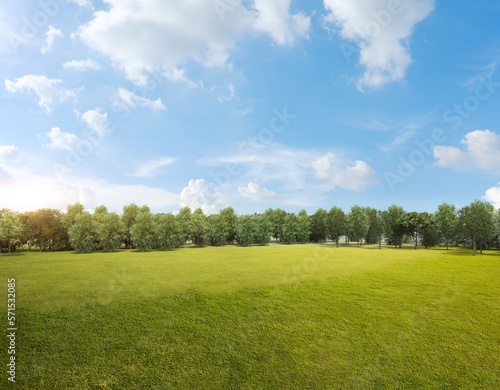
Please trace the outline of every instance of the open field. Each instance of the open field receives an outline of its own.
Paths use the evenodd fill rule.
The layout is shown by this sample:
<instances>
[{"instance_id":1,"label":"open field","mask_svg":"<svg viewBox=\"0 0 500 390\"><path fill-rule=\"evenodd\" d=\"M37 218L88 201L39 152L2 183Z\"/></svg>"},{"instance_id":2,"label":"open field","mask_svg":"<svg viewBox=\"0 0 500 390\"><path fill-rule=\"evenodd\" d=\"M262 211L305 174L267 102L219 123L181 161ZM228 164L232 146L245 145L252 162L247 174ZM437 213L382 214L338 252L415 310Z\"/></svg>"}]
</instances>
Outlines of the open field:
<instances>
[{"instance_id":1,"label":"open field","mask_svg":"<svg viewBox=\"0 0 500 390\"><path fill-rule=\"evenodd\" d=\"M387 247L335 248L331 245L272 245L265 247L226 247L186 248L175 251L142 253L127 251L109 254L97 252L92 254L20 252L0 255L2 327L6 333L7 278L16 278L16 313L18 330L16 341L16 388L29 389L389 389L500 389L500 252L492 251L473 257L468 249L395 249ZM6 363L7 338L1 336L2 366ZM11 388L3 368L0 388Z\"/></svg>"}]
</instances>

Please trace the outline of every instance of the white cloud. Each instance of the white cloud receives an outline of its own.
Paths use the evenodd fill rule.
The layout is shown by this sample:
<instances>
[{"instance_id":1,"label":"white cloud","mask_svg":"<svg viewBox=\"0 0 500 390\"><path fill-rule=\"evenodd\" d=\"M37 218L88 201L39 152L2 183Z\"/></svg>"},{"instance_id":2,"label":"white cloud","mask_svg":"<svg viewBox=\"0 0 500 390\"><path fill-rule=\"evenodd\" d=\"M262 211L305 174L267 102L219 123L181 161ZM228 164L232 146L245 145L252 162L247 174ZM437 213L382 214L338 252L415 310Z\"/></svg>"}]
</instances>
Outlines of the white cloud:
<instances>
[{"instance_id":1,"label":"white cloud","mask_svg":"<svg viewBox=\"0 0 500 390\"><path fill-rule=\"evenodd\" d=\"M245 187L238 187L239 194L243 197L249 198L257 202L266 202L275 199L279 198L279 195L273 192L254 183L250 183Z\"/></svg>"},{"instance_id":2,"label":"white cloud","mask_svg":"<svg viewBox=\"0 0 500 390\"><path fill-rule=\"evenodd\" d=\"M360 51L360 63L366 68L363 76L358 82L358 89L369 88L379 88L387 83L403 79L407 68L411 62L408 40L413 32L415 25L425 19L434 10L434 0L414 0L398 1L376 0L324 0L324 5L327 12L326 21L339 27L342 38L359 45Z\"/></svg>"},{"instance_id":3,"label":"white cloud","mask_svg":"<svg viewBox=\"0 0 500 390\"><path fill-rule=\"evenodd\" d=\"M337 157L333 153L329 153L312 162L312 165L318 178L329 180L332 185L354 191L364 191L369 187L376 184L375 173L371 167L366 162L358 160L354 162L354 166L348 166L344 168Z\"/></svg>"},{"instance_id":4,"label":"white cloud","mask_svg":"<svg viewBox=\"0 0 500 390\"><path fill-rule=\"evenodd\" d=\"M270 35L277 44L284 45L293 44L298 38L308 38L308 34L310 30L310 17L305 16L302 12L292 15L289 12L291 0L254 0L254 6L258 13L255 23L255 28Z\"/></svg>"},{"instance_id":5,"label":"white cloud","mask_svg":"<svg viewBox=\"0 0 500 390\"><path fill-rule=\"evenodd\" d=\"M496 210L500 209L500 183L498 183L496 187L493 187L488 189L483 197L485 200L493 204Z\"/></svg>"},{"instance_id":6,"label":"white cloud","mask_svg":"<svg viewBox=\"0 0 500 390\"><path fill-rule=\"evenodd\" d=\"M81 7L93 8L90 0L68 0L68 1L76 4L80 6Z\"/></svg>"},{"instance_id":7,"label":"white cloud","mask_svg":"<svg viewBox=\"0 0 500 390\"><path fill-rule=\"evenodd\" d=\"M85 59L87 60L74 60L63 63L63 68L66 69L70 69L79 72L83 72L89 70L96 70L96 71L101 69L101 66L96 62L90 59Z\"/></svg>"},{"instance_id":8,"label":"white cloud","mask_svg":"<svg viewBox=\"0 0 500 390\"><path fill-rule=\"evenodd\" d=\"M466 151L450 146L436 146L434 149L434 156L437 160L434 165L444 167L449 167L455 170L460 171L474 169L478 169L495 174L500 174L500 135L488 130L477 130L467 134L461 142L466 146Z\"/></svg>"},{"instance_id":9,"label":"white cloud","mask_svg":"<svg viewBox=\"0 0 500 390\"><path fill-rule=\"evenodd\" d=\"M79 138L75 135L70 133L65 133L61 131L59 127L53 127L50 132L45 134L51 140L51 144L45 145L43 146L54 148L60 148L68 150L75 150L78 146L80 142Z\"/></svg>"},{"instance_id":10,"label":"white cloud","mask_svg":"<svg viewBox=\"0 0 500 390\"><path fill-rule=\"evenodd\" d=\"M19 159L20 153L19 155L19 150L16 146L12 145L6 145L4 146L0 146L0 162L5 161L16 161Z\"/></svg>"},{"instance_id":11,"label":"white cloud","mask_svg":"<svg viewBox=\"0 0 500 390\"><path fill-rule=\"evenodd\" d=\"M53 47L54 41L56 37L62 37L63 35L61 30L57 29L51 25L48 26L48 30L46 33L46 37L44 46L41 49L41 53L44 54L51 52Z\"/></svg>"},{"instance_id":12,"label":"white cloud","mask_svg":"<svg viewBox=\"0 0 500 390\"><path fill-rule=\"evenodd\" d=\"M164 157L152 160L138 167L130 176L141 178L150 178L156 175L162 168L175 162L175 158Z\"/></svg>"},{"instance_id":13,"label":"white cloud","mask_svg":"<svg viewBox=\"0 0 500 390\"><path fill-rule=\"evenodd\" d=\"M235 88L233 84L229 84L228 86L229 94L228 96L220 96L217 100L221 103L231 101L235 99L236 99L236 97Z\"/></svg>"},{"instance_id":14,"label":"white cloud","mask_svg":"<svg viewBox=\"0 0 500 390\"><path fill-rule=\"evenodd\" d=\"M151 0L146 2L138 0L107 0L108 10L95 12L93 20L79 28L78 35L83 42L94 49L110 57L126 74L129 79L139 85L147 85L149 80L148 74L159 72L169 79L178 79L182 75L184 81L188 80L183 73L182 67L187 63L193 61L208 67L224 66L237 41L248 33L263 32L269 34L278 45L290 44L300 37L306 37L310 27L310 19L301 13L290 15L290 0L253 0L253 9L246 8L240 1L231 1L225 13L221 14L216 1L197 0L180 1Z\"/></svg>"},{"instance_id":15,"label":"white cloud","mask_svg":"<svg viewBox=\"0 0 500 390\"><path fill-rule=\"evenodd\" d=\"M2 189L0 196L3 206L20 212L34 210L41 208L55 208L61 210L65 210L68 204L80 202L89 210L97 205L102 204L106 205L110 211L121 213L123 206L131 203L146 204L155 212L166 211L166 209L174 210L178 205L179 199L178 195L159 188L137 185L127 185L117 184L104 180L98 180L89 178L75 177L56 178L51 175L36 173L25 167L6 167L4 171L0 168L0 181L3 176L6 181L2 182ZM36 194L32 191L36 187Z\"/></svg>"},{"instance_id":16,"label":"white cloud","mask_svg":"<svg viewBox=\"0 0 500 390\"><path fill-rule=\"evenodd\" d=\"M30 92L36 94L39 99L38 106L45 108L47 112L50 112L53 104L57 103L61 103L71 98L76 97L74 93L61 87L62 80L56 79L50 79L45 76L26 75L20 78L17 78L15 82L9 80L5 80L5 85L7 90L12 93L21 92Z\"/></svg>"},{"instance_id":17,"label":"white cloud","mask_svg":"<svg viewBox=\"0 0 500 390\"><path fill-rule=\"evenodd\" d=\"M103 136L110 132L108 126L107 117L107 113L101 114L99 107L95 110L89 110L80 116L80 119L85 123L86 123L89 128L96 131L102 136Z\"/></svg>"},{"instance_id":18,"label":"white cloud","mask_svg":"<svg viewBox=\"0 0 500 390\"><path fill-rule=\"evenodd\" d=\"M113 104L116 106L123 106L131 108L135 108L139 107L152 109L154 111L165 110L166 108L163 104L160 98L154 101L149 99L138 96L132 92L128 90L123 88L119 88L118 93L114 96L114 100Z\"/></svg>"},{"instance_id":19,"label":"white cloud","mask_svg":"<svg viewBox=\"0 0 500 390\"><path fill-rule=\"evenodd\" d=\"M188 206L192 210L200 208L202 209L204 213L208 215L218 213L220 210L228 205L229 200L227 196L221 193L216 191L212 184L203 179L196 180L190 180L187 187L184 188L181 193L179 205L182 207Z\"/></svg>"}]
</instances>

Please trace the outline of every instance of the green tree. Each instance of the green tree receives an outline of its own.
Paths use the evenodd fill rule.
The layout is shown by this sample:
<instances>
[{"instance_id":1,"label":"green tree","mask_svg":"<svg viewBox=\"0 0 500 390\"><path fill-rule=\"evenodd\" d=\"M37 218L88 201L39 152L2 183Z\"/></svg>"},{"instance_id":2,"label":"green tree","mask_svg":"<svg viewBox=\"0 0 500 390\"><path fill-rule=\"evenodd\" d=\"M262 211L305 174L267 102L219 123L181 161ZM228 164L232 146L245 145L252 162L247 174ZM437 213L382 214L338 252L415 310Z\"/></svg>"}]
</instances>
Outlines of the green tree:
<instances>
[{"instance_id":1,"label":"green tree","mask_svg":"<svg viewBox=\"0 0 500 390\"><path fill-rule=\"evenodd\" d=\"M136 223L136 219L140 209L135 203L133 203L123 207L123 213L121 219L124 225L125 229L125 244L132 250L132 243L131 230L132 226Z\"/></svg>"},{"instance_id":2,"label":"green tree","mask_svg":"<svg viewBox=\"0 0 500 390\"><path fill-rule=\"evenodd\" d=\"M449 241L455 237L457 229L458 219L457 213L456 209L454 205L450 205L446 203L442 203L442 204L438 206L438 209L435 213L435 221L438 233L443 238L446 243L446 249L449 250Z\"/></svg>"},{"instance_id":3,"label":"green tree","mask_svg":"<svg viewBox=\"0 0 500 390\"><path fill-rule=\"evenodd\" d=\"M431 224L431 218L430 214L426 213L409 212L404 214L400 217L399 222L405 229L405 233L411 236L415 243L415 249L417 249L418 242L418 238L422 236L424 232Z\"/></svg>"},{"instance_id":4,"label":"green tree","mask_svg":"<svg viewBox=\"0 0 500 390\"><path fill-rule=\"evenodd\" d=\"M429 247L433 247L439 244L441 239L439 230L436 223L434 215L430 215L430 224L426 227L422 233L422 237L421 241L422 245L424 245L426 249Z\"/></svg>"},{"instance_id":5,"label":"green tree","mask_svg":"<svg viewBox=\"0 0 500 390\"><path fill-rule=\"evenodd\" d=\"M335 241L337 249L339 246L339 239L342 235L347 234L346 229L346 216L343 210L339 208L334 206L329 211L327 217L327 230L328 234L333 241Z\"/></svg>"},{"instance_id":6,"label":"green tree","mask_svg":"<svg viewBox=\"0 0 500 390\"><path fill-rule=\"evenodd\" d=\"M69 229L69 240L74 250L79 254L90 253L95 249L95 244L97 240L97 235L95 223L92 216L89 212L84 211L80 214L76 215L75 221Z\"/></svg>"},{"instance_id":7,"label":"green tree","mask_svg":"<svg viewBox=\"0 0 500 390\"><path fill-rule=\"evenodd\" d=\"M32 246L36 245L39 237L41 234L40 230L40 226L36 217L36 213L33 211L18 214L23 227L22 229L21 243L28 246L28 250L30 251Z\"/></svg>"},{"instance_id":8,"label":"green tree","mask_svg":"<svg viewBox=\"0 0 500 390\"><path fill-rule=\"evenodd\" d=\"M494 209L492 205L488 203L477 200L459 210L459 223L463 235L472 241L473 249L473 255L476 256L477 244L478 242L480 245L480 250L482 254L483 242L485 242L493 236L495 227L494 214Z\"/></svg>"},{"instance_id":9,"label":"green tree","mask_svg":"<svg viewBox=\"0 0 500 390\"><path fill-rule=\"evenodd\" d=\"M254 233L254 237L253 242L259 245L263 246L269 244L273 230L273 227L271 222L266 214L256 215L253 217Z\"/></svg>"},{"instance_id":10,"label":"green tree","mask_svg":"<svg viewBox=\"0 0 500 390\"><path fill-rule=\"evenodd\" d=\"M285 222L285 218L287 214L285 210L279 209L274 210L270 209L266 210L265 214L267 215L272 224L273 236L276 240L283 241L283 226Z\"/></svg>"},{"instance_id":11,"label":"green tree","mask_svg":"<svg viewBox=\"0 0 500 390\"><path fill-rule=\"evenodd\" d=\"M397 248L398 244L401 249L402 241L405 230L404 226L399 222L401 217L405 212L402 207L393 204L387 210L382 213L382 218L384 231L388 239L389 244L394 244Z\"/></svg>"},{"instance_id":12,"label":"green tree","mask_svg":"<svg viewBox=\"0 0 500 390\"><path fill-rule=\"evenodd\" d=\"M3 210L0 216L0 242L7 244L8 246L9 256L11 253L11 247L21 240L23 226L17 213L10 210Z\"/></svg>"},{"instance_id":13,"label":"green tree","mask_svg":"<svg viewBox=\"0 0 500 390\"><path fill-rule=\"evenodd\" d=\"M301 210L298 214L297 219L297 241L300 243L305 243L309 242L311 234L311 224L310 219L305 210Z\"/></svg>"},{"instance_id":14,"label":"green tree","mask_svg":"<svg viewBox=\"0 0 500 390\"><path fill-rule=\"evenodd\" d=\"M227 226L227 243L230 244L236 239L237 234L238 218L233 208L231 207L226 207L220 211L220 215L224 222L224 225Z\"/></svg>"},{"instance_id":15,"label":"green tree","mask_svg":"<svg viewBox=\"0 0 500 390\"><path fill-rule=\"evenodd\" d=\"M207 218L203 212L202 208L197 208L190 218L190 235L193 243L198 247L204 246L206 244L208 237L208 225Z\"/></svg>"},{"instance_id":16,"label":"green tree","mask_svg":"<svg viewBox=\"0 0 500 390\"><path fill-rule=\"evenodd\" d=\"M175 216L170 213L166 214L159 214L155 216L154 231L157 243L156 246L160 249L166 251L175 249L180 247L184 244L182 232L180 228L179 223Z\"/></svg>"},{"instance_id":17,"label":"green tree","mask_svg":"<svg viewBox=\"0 0 500 390\"><path fill-rule=\"evenodd\" d=\"M328 214L326 210L319 208L315 213L311 215L310 222L311 220L311 232L312 240L321 243L325 242L328 233L327 218Z\"/></svg>"},{"instance_id":18,"label":"green tree","mask_svg":"<svg viewBox=\"0 0 500 390\"><path fill-rule=\"evenodd\" d=\"M223 246L229 243L230 229L229 224L224 216L219 214L214 214L207 217L208 226L208 239L211 245L218 246Z\"/></svg>"},{"instance_id":19,"label":"green tree","mask_svg":"<svg viewBox=\"0 0 500 390\"><path fill-rule=\"evenodd\" d=\"M364 208L357 205L351 206L351 211L349 215L349 224L351 228L351 237L357 242L357 246L360 247L360 241L366 234L368 226L367 219Z\"/></svg>"},{"instance_id":20,"label":"green tree","mask_svg":"<svg viewBox=\"0 0 500 390\"><path fill-rule=\"evenodd\" d=\"M253 218L248 215L241 215L238 219L238 231L237 240L240 246L249 246L254 243L255 231L255 224Z\"/></svg>"},{"instance_id":21,"label":"green tree","mask_svg":"<svg viewBox=\"0 0 500 390\"><path fill-rule=\"evenodd\" d=\"M286 215L283 227L283 241L287 244L291 244L297 241L298 225L297 221L297 217L295 214L291 213Z\"/></svg>"},{"instance_id":22,"label":"green tree","mask_svg":"<svg viewBox=\"0 0 500 390\"><path fill-rule=\"evenodd\" d=\"M190 208L186 206L180 210L176 217L177 222L180 229L183 240L183 245L189 240L190 232L190 223L191 213L192 215Z\"/></svg>"},{"instance_id":23,"label":"green tree","mask_svg":"<svg viewBox=\"0 0 500 390\"><path fill-rule=\"evenodd\" d=\"M115 213L106 213L104 214L100 214L100 217L97 221L94 219L96 226L97 239L100 245L105 252L113 252L118 250L122 244L126 235L126 231L125 226L119 215Z\"/></svg>"},{"instance_id":24,"label":"green tree","mask_svg":"<svg viewBox=\"0 0 500 390\"><path fill-rule=\"evenodd\" d=\"M154 216L149 210L149 208L140 209L135 219L135 222L130 229L130 234L132 242L139 252L145 252L153 249L156 240L155 235Z\"/></svg>"}]
</instances>

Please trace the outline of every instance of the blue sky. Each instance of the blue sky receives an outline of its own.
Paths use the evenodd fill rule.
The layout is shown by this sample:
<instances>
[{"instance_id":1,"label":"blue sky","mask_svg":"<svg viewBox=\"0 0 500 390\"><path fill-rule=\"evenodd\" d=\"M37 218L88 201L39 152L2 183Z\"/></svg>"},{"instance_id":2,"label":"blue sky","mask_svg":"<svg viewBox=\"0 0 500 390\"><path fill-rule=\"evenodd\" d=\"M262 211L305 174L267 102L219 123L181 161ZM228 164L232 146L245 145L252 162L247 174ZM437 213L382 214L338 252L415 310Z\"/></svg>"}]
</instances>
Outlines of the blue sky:
<instances>
[{"instance_id":1,"label":"blue sky","mask_svg":"<svg viewBox=\"0 0 500 390\"><path fill-rule=\"evenodd\" d=\"M111 211L120 211L125 203L147 204L156 212L174 211L185 205L212 213L231 204L239 214L280 207L292 212L339 206L347 211L354 203L384 209L394 203L410 210L433 212L442 201L461 206L482 198L500 207L500 38L498 1L462 2L422 0L335 0L313 1L281 0L194 0L187 2L160 0L42 0L9 2L0 4L0 206L22 211L46 207L64 209L68 203L81 202L89 209L104 203Z\"/></svg>"}]
</instances>

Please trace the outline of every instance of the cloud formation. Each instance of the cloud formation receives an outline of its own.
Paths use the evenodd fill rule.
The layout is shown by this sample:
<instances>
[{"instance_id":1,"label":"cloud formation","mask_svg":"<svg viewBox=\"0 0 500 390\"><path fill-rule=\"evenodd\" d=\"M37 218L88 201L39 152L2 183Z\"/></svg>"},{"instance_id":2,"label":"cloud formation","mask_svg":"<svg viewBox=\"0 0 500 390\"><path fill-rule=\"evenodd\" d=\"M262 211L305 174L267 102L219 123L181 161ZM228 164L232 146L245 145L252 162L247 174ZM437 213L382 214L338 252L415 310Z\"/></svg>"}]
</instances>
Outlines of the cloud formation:
<instances>
[{"instance_id":1,"label":"cloud formation","mask_svg":"<svg viewBox=\"0 0 500 390\"><path fill-rule=\"evenodd\" d=\"M69 69L73 70L77 72L84 72L88 70L93 70L97 71L103 68L96 62L90 59L86 59L84 60L74 60L63 63L63 68L65 69Z\"/></svg>"},{"instance_id":2,"label":"cloud formation","mask_svg":"<svg viewBox=\"0 0 500 390\"><path fill-rule=\"evenodd\" d=\"M239 194L243 197L249 198L257 202L266 202L275 199L279 198L278 194L260 186L254 183L250 183L245 187L239 187L238 190Z\"/></svg>"},{"instance_id":3,"label":"cloud formation","mask_svg":"<svg viewBox=\"0 0 500 390\"><path fill-rule=\"evenodd\" d=\"M413 32L415 25L425 19L434 10L434 0L407 0L403 1L371 0L324 0L324 5L328 13L324 19L329 23L338 27L342 38L359 46L360 52L359 63L365 67L365 73L358 81L358 89L369 88L379 88L388 83L403 79L411 60L408 41Z\"/></svg>"},{"instance_id":4,"label":"cloud formation","mask_svg":"<svg viewBox=\"0 0 500 390\"><path fill-rule=\"evenodd\" d=\"M44 146L52 148L57 148L69 150L76 150L80 143L80 139L76 135L69 133L62 132L59 127L53 127L51 131L45 134L49 138L52 143L44 145Z\"/></svg>"},{"instance_id":5,"label":"cloud formation","mask_svg":"<svg viewBox=\"0 0 500 390\"><path fill-rule=\"evenodd\" d=\"M107 113L101 114L100 109L98 108L95 110L89 110L80 116L80 119L91 129L97 132L102 136L107 135L110 131L108 127L107 117Z\"/></svg>"},{"instance_id":6,"label":"cloud formation","mask_svg":"<svg viewBox=\"0 0 500 390\"><path fill-rule=\"evenodd\" d=\"M51 25L50 24L48 30L46 33L46 37L44 45L41 49L41 53L44 54L51 52L53 47L54 41L56 37L62 37L63 35L61 30L57 29Z\"/></svg>"},{"instance_id":7,"label":"cloud formation","mask_svg":"<svg viewBox=\"0 0 500 390\"><path fill-rule=\"evenodd\" d=\"M182 207L188 206L191 210L201 208L206 215L215 214L225 207L229 204L229 200L227 196L215 190L212 184L203 179L199 179L197 180L190 180L187 187L184 188L181 193L179 205Z\"/></svg>"},{"instance_id":8,"label":"cloud formation","mask_svg":"<svg viewBox=\"0 0 500 390\"><path fill-rule=\"evenodd\" d=\"M130 175L139 178L151 178L158 174L161 169L162 168L175 162L175 158L165 157L161 157L163 158L154 159L145 163L141 165Z\"/></svg>"},{"instance_id":9,"label":"cloud formation","mask_svg":"<svg viewBox=\"0 0 500 390\"><path fill-rule=\"evenodd\" d=\"M58 79L50 79L43 75L42 76L30 75L26 75L22 77L17 78L15 82L6 79L5 82L6 89L10 92L15 93L21 92L34 93L39 99L38 105L43 108L45 108L47 112L51 111L53 105L57 103L61 103L75 97L75 94L71 91L61 87L62 80Z\"/></svg>"},{"instance_id":10,"label":"cloud formation","mask_svg":"<svg viewBox=\"0 0 500 390\"><path fill-rule=\"evenodd\" d=\"M127 77L137 85L147 85L151 74L159 73L170 79L173 74L179 75L186 63L193 61L207 67L224 66L237 41L249 33L266 33L279 45L291 44L298 39L307 37L310 26L309 18L300 13L294 15L290 14L290 0L254 0L251 4L252 8L248 8L239 1L232 1L225 7L222 13L216 2L202 0L180 1L151 0L146 2L138 0L107 0L108 10L94 13L94 19L79 29L78 36L88 46L110 57L125 73Z\"/></svg>"},{"instance_id":11,"label":"cloud formation","mask_svg":"<svg viewBox=\"0 0 500 390\"><path fill-rule=\"evenodd\" d=\"M19 155L19 150L16 146L12 145L3 145L5 146L0 146L0 162L9 162L16 161L19 159L20 153Z\"/></svg>"},{"instance_id":12,"label":"cloud formation","mask_svg":"<svg viewBox=\"0 0 500 390\"><path fill-rule=\"evenodd\" d=\"M318 178L327 179L334 187L338 187L354 191L363 191L377 183L374 170L365 162L359 160L355 161L353 166L349 166L343 167L338 158L333 153L329 153L312 162L312 165Z\"/></svg>"},{"instance_id":13,"label":"cloud formation","mask_svg":"<svg viewBox=\"0 0 500 390\"><path fill-rule=\"evenodd\" d=\"M492 187L488 189L483 197L485 200L493 204L494 208L498 210L500 209L500 183L498 183L496 187Z\"/></svg>"},{"instance_id":14,"label":"cloud formation","mask_svg":"<svg viewBox=\"0 0 500 390\"><path fill-rule=\"evenodd\" d=\"M500 135L488 130L477 130L467 134L461 142L465 146L466 150L464 151L458 148L451 146L436 146L434 149L434 156L437 160L434 165L444 167L448 167L457 171L462 171L476 169L482 170L494 174L500 174Z\"/></svg>"},{"instance_id":15,"label":"cloud formation","mask_svg":"<svg viewBox=\"0 0 500 390\"><path fill-rule=\"evenodd\" d=\"M154 101L143 97L141 97L128 90L123 88L119 88L113 99L113 104L118 107L138 108L138 107L151 109L155 111L165 110L166 108L163 104L160 98Z\"/></svg>"}]
</instances>

